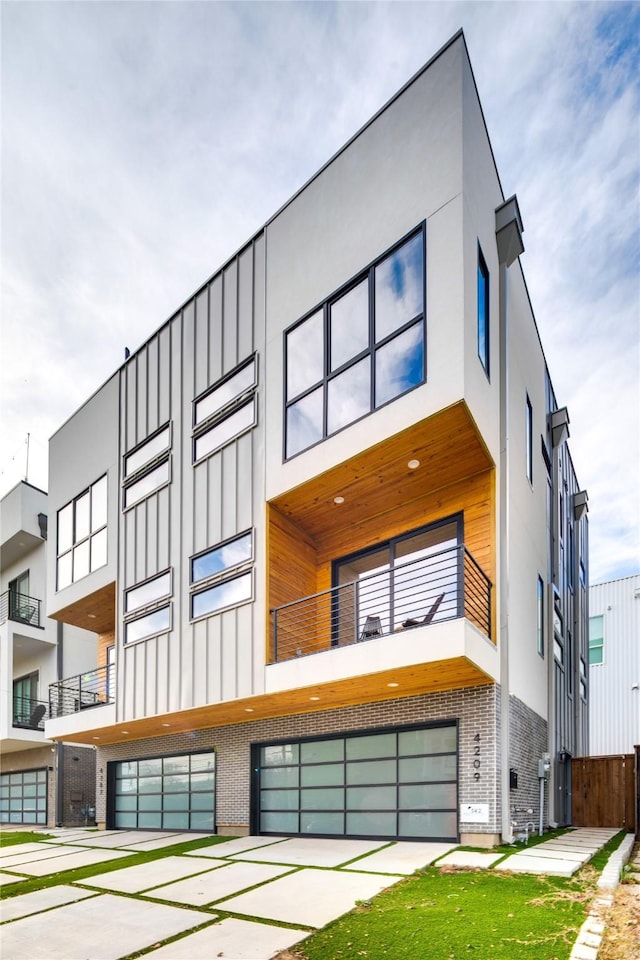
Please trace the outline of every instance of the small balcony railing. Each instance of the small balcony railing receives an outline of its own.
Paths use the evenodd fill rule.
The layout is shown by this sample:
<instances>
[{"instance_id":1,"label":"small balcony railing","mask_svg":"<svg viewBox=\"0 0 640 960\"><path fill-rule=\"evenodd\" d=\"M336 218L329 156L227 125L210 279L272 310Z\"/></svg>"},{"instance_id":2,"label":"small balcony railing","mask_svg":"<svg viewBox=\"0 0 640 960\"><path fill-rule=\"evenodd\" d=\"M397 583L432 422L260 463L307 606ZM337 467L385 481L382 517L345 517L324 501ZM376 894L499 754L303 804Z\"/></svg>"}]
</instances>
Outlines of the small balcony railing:
<instances>
[{"instance_id":1,"label":"small balcony railing","mask_svg":"<svg viewBox=\"0 0 640 960\"><path fill-rule=\"evenodd\" d=\"M111 664L49 685L49 714L52 719L76 713L80 711L115 702L115 665Z\"/></svg>"},{"instance_id":2,"label":"small balcony railing","mask_svg":"<svg viewBox=\"0 0 640 960\"><path fill-rule=\"evenodd\" d=\"M437 622L465 617L477 626L487 637L491 637L491 582L465 546L460 545L362 576L358 580L286 604L272 610L273 660L278 662L395 633Z\"/></svg>"},{"instance_id":3,"label":"small balcony railing","mask_svg":"<svg viewBox=\"0 0 640 960\"><path fill-rule=\"evenodd\" d=\"M0 595L0 624L9 620L37 627L41 627L41 600L27 595L8 590Z\"/></svg>"},{"instance_id":4,"label":"small balcony railing","mask_svg":"<svg viewBox=\"0 0 640 960\"><path fill-rule=\"evenodd\" d=\"M49 715L49 704L29 697L13 696L13 709L12 726L15 728L43 731L45 721Z\"/></svg>"}]
</instances>

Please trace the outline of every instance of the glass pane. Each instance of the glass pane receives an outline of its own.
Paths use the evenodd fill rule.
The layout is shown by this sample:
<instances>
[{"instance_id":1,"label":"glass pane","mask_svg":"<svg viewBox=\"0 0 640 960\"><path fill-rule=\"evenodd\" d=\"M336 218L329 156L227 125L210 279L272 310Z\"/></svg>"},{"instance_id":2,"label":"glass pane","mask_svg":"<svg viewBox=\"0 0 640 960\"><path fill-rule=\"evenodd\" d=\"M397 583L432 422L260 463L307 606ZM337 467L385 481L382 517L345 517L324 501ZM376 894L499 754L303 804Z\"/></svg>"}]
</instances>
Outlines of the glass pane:
<instances>
[{"instance_id":1,"label":"glass pane","mask_svg":"<svg viewBox=\"0 0 640 960\"><path fill-rule=\"evenodd\" d=\"M57 587L59 591L72 583L72 553L70 552L59 558L57 564Z\"/></svg>"},{"instance_id":2,"label":"glass pane","mask_svg":"<svg viewBox=\"0 0 640 960\"><path fill-rule=\"evenodd\" d=\"M457 799L456 784L437 784L402 786L399 790L399 807L406 809L426 809L441 808L456 809Z\"/></svg>"},{"instance_id":3,"label":"glass pane","mask_svg":"<svg viewBox=\"0 0 640 960\"><path fill-rule=\"evenodd\" d=\"M247 390L253 387L255 383L255 361L254 360L213 390L195 404L195 425L200 424L209 417L223 409L230 402L239 397Z\"/></svg>"},{"instance_id":4,"label":"glass pane","mask_svg":"<svg viewBox=\"0 0 640 960\"><path fill-rule=\"evenodd\" d=\"M145 778L140 778L139 783L139 790L140 794L145 793L160 793L162 789L162 781L161 777L149 777Z\"/></svg>"},{"instance_id":5,"label":"glass pane","mask_svg":"<svg viewBox=\"0 0 640 960\"><path fill-rule=\"evenodd\" d=\"M139 500L149 495L161 486L169 482L170 477L169 462L169 458L126 488L124 492L124 504L125 508Z\"/></svg>"},{"instance_id":6,"label":"glass pane","mask_svg":"<svg viewBox=\"0 0 640 960\"><path fill-rule=\"evenodd\" d=\"M249 532L192 560L191 582L195 583L245 562L251 560L252 552L252 534Z\"/></svg>"},{"instance_id":7,"label":"glass pane","mask_svg":"<svg viewBox=\"0 0 640 960\"><path fill-rule=\"evenodd\" d=\"M298 833L298 813L272 812L263 812L260 817L260 829L265 832L282 833Z\"/></svg>"},{"instance_id":8,"label":"glass pane","mask_svg":"<svg viewBox=\"0 0 640 960\"><path fill-rule=\"evenodd\" d=\"M37 815L35 812L29 813L25 811L22 818L24 823L37 823Z\"/></svg>"},{"instance_id":9,"label":"glass pane","mask_svg":"<svg viewBox=\"0 0 640 960\"><path fill-rule=\"evenodd\" d=\"M400 812L399 817L399 835L406 837L426 837L436 839L448 839L455 840L457 836L457 817L455 812Z\"/></svg>"},{"instance_id":10,"label":"glass pane","mask_svg":"<svg viewBox=\"0 0 640 960\"><path fill-rule=\"evenodd\" d=\"M376 373L375 406L378 407L409 390L424 381L423 325L421 321L376 350Z\"/></svg>"},{"instance_id":11,"label":"glass pane","mask_svg":"<svg viewBox=\"0 0 640 960\"><path fill-rule=\"evenodd\" d=\"M87 540L73 549L73 580L75 582L84 577L90 572L89 561L89 541Z\"/></svg>"},{"instance_id":12,"label":"glass pane","mask_svg":"<svg viewBox=\"0 0 640 960\"><path fill-rule=\"evenodd\" d=\"M478 355L486 371L488 372L489 346L488 283L488 275L485 265L480 256L479 259L477 273L477 321Z\"/></svg>"},{"instance_id":13,"label":"glass pane","mask_svg":"<svg viewBox=\"0 0 640 960\"><path fill-rule=\"evenodd\" d=\"M35 784L37 781L37 771L28 771L23 773L23 782L26 786L26 784Z\"/></svg>"},{"instance_id":14,"label":"glass pane","mask_svg":"<svg viewBox=\"0 0 640 960\"><path fill-rule=\"evenodd\" d=\"M195 459L197 461L223 446L254 425L255 418L254 411L254 398L212 428L196 438L194 447Z\"/></svg>"},{"instance_id":15,"label":"glass pane","mask_svg":"<svg viewBox=\"0 0 640 960\"><path fill-rule=\"evenodd\" d=\"M180 792L184 792L189 790L189 776L188 775L165 775L163 779L164 789L167 793Z\"/></svg>"},{"instance_id":16,"label":"glass pane","mask_svg":"<svg viewBox=\"0 0 640 960\"><path fill-rule=\"evenodd\" d=\"M91 537L91 572L107 564L107 532L106 528Z\"/></svg>"},{"instance_id":17,"label":"glass pane","mask_svg":"<svg viewBox=\"0 0 640 960\"><path fill-rule=\"evenodd\" d=\"M140 639L152 637L168 631L170 627L170 607L166 606L158 610L132 621L125 623L125 643L130 643Z\"/></svg>"},{"instance_id":18,"label":"glass pane","mask_svg":"<svg viewBox=\"0 0 640 960\"><path fill-rule=\"evenodd\" d=\"M162 815L159 811L158 813L138 813L138 828L160 828L162 825Z\"/></svg>"},{"instance_id":19,"label":"glass pane","mask_svg":"<svg viewBox=\"0 0 640 960\"><path fill-rule=\"evenodd\" d=\"M186 812L173 812L171 813L164 813L162 817L162 827L165 829L189 830L189 814Z\"/></svg>"},{"instance_id":20,"label":"glass pane","mask_svg":"<svg viewBox=\"0 0 640 960\"><path fill-rule=\"evenodd\" d=\"M131 778L127 779L123 779L118 782L116 788L119 794L133 794L137 793L138 787L138 783L137 778Z\"/></svg>"},{"instance_id":21,"label":"glass pane","mask_svg":"<svg viewBox=\"0 0 640 960\"><path fill-rule=\"evenodd\" d=\"M189 793L177 793L173 794L167 794L162 798L163 802L162 808L166 811L188 810L190 806L189 797Z\"/></svg>"},{"instance_id":22,"label":"glass pane","mask_svg":"<svg viewBox=\"0 0 640 960\"><path fill-rule=\"evenodd\" d=\"M30 784L25 783L23 790L24 797L33 797L37 796L37 787L36 783Z\"/></svg>"},{"instance_id":23,"label":"glass pane","mask_svg":"<svg viewBox=\"0 0 640 960\"><path fill-rule=\"evenodd\" d=\"M345 769L344 764L334 764L310 765L301 768L301 782L302 786L315 786L342 785L344 782Z\"/></svg>"},{"instance_id":24,"label":"glass pane","mask_svg":"<svg viewBox=\"0 0 640 960\"><path fill-rule=\"evenodd\" d=\"M375 333L376 343L423 312L423 240L421 234L417 234L375 268Z\"/></svg>"},{"instance_id":25,"label":"glass pane","mask_svg":"<svg viewBox=\"0 0 640 960\"><path fill-rule=\"evenodd\" d=\"M137 796L132 796L128 797L116 797L115 802L115 808L117 812L134 811L137 809Z\"/></svg>"},{"instance_id":26,"label":"glass pane","mask_svg":"<svg viewBox=\"0 0 640 960\"><path fill-rule=\"evenodd\" d=\"M300 746L300 758L302 763L310 763L324 761L339 760L343 760L344 756L344 739L333 739L331 740L318 741L303 743Z\"/></svg>"},{"instance_id":27,"label":"glass pane","mask_svg":"<svg viewBox=\"0 0 640 960\"><path fill-rule=\"evenodd\" d=\"M42 783L39 783L37 789L38 796L46 796L46 784Z\"/></svg>"},{"instance_id":28,"label":"glass pane","mask_svg":"<svg viewBox=\"0 0 640 960\"><path fill-rule=\"evenodd\" d=\"M457 748L456 728L452 726L439 728L428 728L420 730L400 732L398 738L398 752L401 756L450 752L455 752Z\"/></svg>"},{"instance_id":29,"label":"glass pane","mask_svg":"<svg viewBox=\"0 0 640 960\"><path fill-rule=\"evenodd\" d=\"M63 553L70 549L73 543L73 503L71 503L58 512L57 552L59 554Z\"/></svg>"},{"instance_id":30,"label":"glass pane","mask_svg":"<svg viewBox=\"0 0 640 960\"><path fill-rule=\"evenodd\" d=\"M352 784L375 783L395 783L397 778L396 773L396 759L391 760L351 763L347 765L347 783Z\"/></svg>"},{"instance_id":31,"label":"glass pane","mask_svg":"<svg viewBox=\"0 0 640 960\"><path fill-rule=\"evenodd\" d=\"M190 759L191 772L204 771L211 771L215 769L215 753L205 753L207 754L192 755Z\"/></svg>"},{"instance_id":32,"label":"glass pane","mask_svg":"<svg viewBox=\"0 0 640 960\"><path fill-rule=\"evenodd\" d=\"M318 789L302 789L300 795L300 805L301 809L314 810L344 809L344 788L326 789Z\"/></svg>"},{"instance_id":33,"label":"glass pane","mask_svg":"<svg viewBox=\"0 0 640 960\"><path fill-rule=\"evenodd\" d=\"M163 772L166 775L170 774L187 773L189 772L189 755L175 757L163 758L162 766Z\"/></svg>"},{"instance_id":34,"label":"glass pane","mask_svg":"<svg viewBox=\"0 0 640 960\"><path fill-rule=\"evenodd\" d=\"M195 830L207 831L214 832L215 828L214 817L214 812L203 812L192 812L190 818L190 829Z\"/></svg>"},{"instance_id":35,"label":"glass pane","mask_svg":"<svg viewBox=\"0 0 640 960\"><path fill-rule=\"evenodd\" d=\"M139 586L127 590L125 594L125 610L127 613L145 606L150 603L162 599L171 594L171 575L169 571L144 583Z\"/></svg>"},{"instance_id":36,"label":"glass pane","mask_svg":"<svg viewBox=\"0 0 640 960\"><path fill-rule=\"evenodd\" d=\"M372 812L357 812L359 813L350 812L346 814L347 828L347 833L351 834L381 836L396 836L396 813Z\"/></svg>"},{"instance_id":37,"label":"glass pane","mask_svg":"<svg viewBox=\"0 0 640 960\"><path fill-rule=\"evenodd\" d=\"M347 789L347 808L351 810L396 809L396 786L383 787L379 786L368 786L366 787L351 787Z\"/></svg>"},{"instance_id":38,"label":"glass pane","mask_svg":"<svg viewBox=\"0 0 640 960\"><path fill-rule=\"evenodd\" d=\"M277 766L295 764L299 762L299 744L278 744L269 746L263 747L261 751L261 762L262 766Z\"/></svg>"},{"instance_id":39,"label":"glass pane","mask_svg":"<svg viewBox=\"0 0 640 960\"><path fill-rule=\"evenodd\" d=\"M116 813L115 818L115 824L116 828L137 828L137 813Z\"/></svg>"},{"instance_id":40,"label":"glass pane","mask_svg":"<svg viewBox=\"0 0 640 960\"><path fill-rule=\"evenodd\" d=\"M441 756L404 759L399 759L399 783L409 782L450 781L456 779L456 755L442 755Z\"/></svg>"},{"instance_id":41,"label":"glass pane","mask_svg":"<svg viewBox=\"0 0 640 960\"><path fill-rule=\"evenodd\" d=\"M308 812L300 814L300 832L312 834L327 834L344 835L344 813L338 813Z\"/></svg>"},{"instance_id":42,"label":"glass pane","mask_svg":"<svg viewBox=\"0 0 640 960\"><path fill-rule=\"evenodd\" d=\"M90 532L90 492L88 491L75 501L75 521L74 542L76 543L88 537Z\"/></svg>"},{"instance_id":43,"label":"glass pane","mask_svg":"<svg viewBox=\"0 0 640 960\"><path fill-rule=\"evenodd\" d=\"M297 787L299 782L298 777L298 767L281 768L263 769L261 772L261 784L263 788L274 787Z\"/></svg>"},{"instance_id":44,"label":"glass pane","mask_svg":"<svg viewBox=\"0 0 640 960\"><path fill-rule=\"evenodd\" d=\"M224 582L192 596L192 617L195 618L213 613L224 608L250 600L252 593L252 573L248 573Z\"/></svg>"},{"instance_id":45,"label":"glass pane","mask_svg":"<svg viewBox=\"0 0 640 960\"><path fill-rule=\"evenodd\" d=\"M215 785L215 775L213 771L198 773L192 773L190 781L192 791L203 790L213 790Z\"/></svg>"},{"instance_id":46,"label":"glass pane","mask_svg":"<svg viewBox=\"0 0 640 960\"><path fill-rule=\"evenodd\" d=\"M124 476L126 478L152 460L157 456L168 448L170 443L170 432L169 425L135 451L125 456Z\"/></svg>"},{"instance_id":47,"label":"glass pane","mask_svg":"<svg viewBox=\"0 0 640 960\"><path fill-rule=\"evenodd\" d=\"M371 365L369 355L329 381L327 391L327 433L330 435L346 425L369 413L371 408L371 392L370 387Z\"/></svg>"},{"instance_id":48,"label":"glass pane","mask_svg":"<svg viewBox=\"0 0 640 960\"><path fill-rule=\"evenodd\" d=\"M107 521L107 477L106 475L92 485L91 492L91 532L95 532L106 525Z\"/></svg>"},{"instance_id":49,"label":"glass pane","mask_svg":"<svg viewBox=\"0 0 640 960\"><path fill-rule=\"evenodd\" d=\"M260 801L262 810L297 810L299 805L299 798L298 789L292 790L261 790Z\"/></svg>"},{"instance_id":50,"label":"glass pane","mask_svg":"<svg viewBox=\"0 0 640 960\"><path fill-rule=\"evenodd\" d=\"M162 770L162 758L150 758L150 759L139 760L139 770L138 772L140 777L147 776L155 776L161 774Z\"/></svg>"},{"instance_id":51,"label":"glass pane","mask_svg":"<svg viewBox=\"0 0 640 960\"><path fill-rule=\"evenodd\" d=\"M348 760L375 757L388 757L395 756L396 752L396 735L393 733L387 733L346 739L346 751Z\"/></svg>"},{"instance_id":52,"label":"glass pane","mask_svg":"<svg viewBox=\"0 0 640 960\"><path fill-rule=\"evenodd\" d=\"M213 792L209 793L195 793L191 795L191 807L193 810L214 811L214 802L215 798Z\"/></svg>"},{"instance_id":53,"label":"glass pane","mask_svg":"<svg viewBox=\"0 0 640 960\"><path fill-rule=\"evenodd\" d=\"M138 775L138 761L126 761L118 764L116 770L116 778L119 778Z\"/></svg>"},{"instance_id":54,"label":"glass pane","mask_svg":"<svg viewBox=\"0 0 640 960\"><path fill-rule=\"evenodd\" d=\"M286 339L286 352L287 378L286 397L289 401L322 379L324 371L324 334L323 311L319 310L313 315L287 334Z\"/></svg>"},{"instance_id":55,"label":"glass pane","mask_svg":"<svg viewBox=\"0 0 640 960\"><path fill-rule=\"evenodd\" d=\"M330 306L330 369L334 370L369 347L369 310L368 279L366 278Z\"/></svg>"},{"instance_id":56,"label":"glass pane","mask_svg":"<svg viewBox=\"0 0 640 960\"><path fill-rule=\"evenodd\" d=\"M139 795L139 810L148 811L157 811L162 809L162 796L158 794L152 794L147 796L143 795Z\"/></svg>"},{"instance_id":57,"label":"glass pane","mask_svg":"<svg viewBox=\"0 0 640 960\"><path fill-rule=\"evenodd\" d=\"M323 388L318 388L297 402L291 405L287 410L286 445L286 456L291 457L322 439L323 435Z\"/></svg>"}]
</instances>

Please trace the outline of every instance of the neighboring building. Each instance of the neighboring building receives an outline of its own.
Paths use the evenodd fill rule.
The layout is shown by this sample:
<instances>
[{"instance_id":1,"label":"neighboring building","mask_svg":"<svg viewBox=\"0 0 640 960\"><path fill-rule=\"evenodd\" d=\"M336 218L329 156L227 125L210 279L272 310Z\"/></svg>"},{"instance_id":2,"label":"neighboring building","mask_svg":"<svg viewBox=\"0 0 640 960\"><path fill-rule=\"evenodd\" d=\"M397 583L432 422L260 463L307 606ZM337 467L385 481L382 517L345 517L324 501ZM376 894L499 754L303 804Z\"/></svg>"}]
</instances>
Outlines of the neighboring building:
<instances>
[{"instance_id":1,"label":"neighboring building","mask_svg":"<svg viewBox=\"0 0 640 960\"><path fill-rule=\"evenodd\" d=\"M78 745L56 744L45 738L44 729L49 713L49 685L66 676L95 666L96 638L94 634L48 620L45 615L46 581L47 494L25 482L20 482L0 502L0 823L50 825L73 825L92 820L95 806L95 750Z\"/></svg>"},{"instance_id":2,"label":"neighboring building","mask_svg":"<svg viewBox=\"0 0 640 960\"><path fill-rule=\"evenodd\" d=\"M589 677L590 699L589 729L590 735L590 755L631 754L640 743L640 574L590 586L589 594Z\"/></svg>"},{"instance_id":3,"label":"neighboring building","mask_svg":"<svg viewBox=\"0 0 640 960\"><path fill-rule=\"evenodd\" d=\"M100 633L92 702L70 681L57 685L57 716L47 722L47 735L98 747L97 818L106 827L470 840L488 844L539 816L539 760L550 753L552 810L545 801L545 823L570 820L570 758L587 750L587 504L570 464L567 410L557 408L519 261L522 226L515 197L505 202L461 32L164 324L50 440L50 495L57 524L48 570L50 616Z\"/></svg>"}]
</instances>

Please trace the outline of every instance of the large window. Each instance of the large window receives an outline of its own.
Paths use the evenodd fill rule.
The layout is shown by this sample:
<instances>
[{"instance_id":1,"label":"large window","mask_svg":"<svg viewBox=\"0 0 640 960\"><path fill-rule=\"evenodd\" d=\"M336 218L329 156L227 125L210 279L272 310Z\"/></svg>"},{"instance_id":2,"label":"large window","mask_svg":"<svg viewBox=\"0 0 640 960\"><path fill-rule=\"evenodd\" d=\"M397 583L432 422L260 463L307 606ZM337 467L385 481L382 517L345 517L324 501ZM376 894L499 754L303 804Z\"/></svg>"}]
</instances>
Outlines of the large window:
<instances>
[{"instance_id":1,"label":"large window","mask_svg":"<svg viewBox=\"0 0 640 960\"><path fill-rule=\"evenodd\" d=\"M109 798L108 827L119 829L157 829L213 832L215 828L215 752L197 754L139 759L110 763L108 769L108 794Z\"/></svg>"},{"instance_id":2,"label":"large window","mask_svg":"<svg viewBox=\"0 0 640 960\"><path fill-rule=\"evenodd\" d=\"M489 273L480 247L478 247L477 286L477 342L478 356L488 377L490 373L490 331L489 308Z\"/></svg>"},{"instance_id":3,"label":"large window","mask_svg":"<svg viewBox=\"0 0 640 960\"><path fill-rule=\"evenodd\" d=\"M57 517L57 589L60 590L72 583L79 580L107 563L107 479L106 474L59 511Z\"/></svg>"},{"instance_id":4,"label":"large window","mask_svg":"<svg viewBox=\"0 0 640 960\"><path fill-rule=\"evenodd\" d=\"M285 334L285 459L293 456L405 393L425 381L425 230L420 229L378 260Z\"/></svg>"},{"instance_id":5,"label":"large window","mask_svg":"<svg viewBox=\"0 0 640 960\"><path fill-rule=\"evenodd\" d=\"M256 398L255 393L257 385L257 367L256 358L252 357L249 361L242 364L231 373L218 381L195 400L193 404L193 462L198 463L254 427L257 421Z\"/></svg>"},{"instance_id":6,"label":"large window","mask_svg":"<svg viewBox=\"0 0 640 960\"><path fill-rule=\"evenodd\" d=\"M604 615L597 615L589 618L589 665L604 663Z\"/></svg>"},{"instance_id":7,"label":"large window","mask_svg":"<svg viewBox=\"0 0 640 960\"><path fill-rule=\"evenodd\" d=\"M253 556L253 540L252 531L247 531L237 536L229 539L193 557L190 566L190 581L194 589L191 596L191 618L196 619L214 614L251 600L253 595L253 576L251 567Z\"/></svg>"},{"instance_id":8,"label":"large window","mask_svg":"<svg viewBox=\"0 0 640 960\"><path fill-rule=\"evenodd\" d=\"M170 451L171 447L171 424L166 424L125 455L123 461L123 508L126 509L139 502L169 483L171 479Z\"/></svg>"}]
</instances>

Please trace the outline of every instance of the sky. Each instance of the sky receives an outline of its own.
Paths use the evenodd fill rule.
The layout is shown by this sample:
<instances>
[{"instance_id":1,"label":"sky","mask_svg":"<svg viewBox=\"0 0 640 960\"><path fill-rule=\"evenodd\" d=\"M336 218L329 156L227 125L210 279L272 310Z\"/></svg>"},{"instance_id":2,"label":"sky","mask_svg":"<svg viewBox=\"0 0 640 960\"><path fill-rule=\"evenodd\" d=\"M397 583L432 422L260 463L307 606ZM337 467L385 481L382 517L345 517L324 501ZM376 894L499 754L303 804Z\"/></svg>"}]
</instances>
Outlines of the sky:
<instances>
[{"instance_id":1,"label":"sky","mask_svg":"<svg viewBox=\"0 0 640 960\"><path fill-rule=\"evenodd\" d=\"M22 479L47 489L47 439L123 363L125 346L134 351L459 29L463 27L505 195L517 194L525 228L522 264L559 406L569 407L572 456L580 484L589 494L591 583L630 575L640 570L640 85L640 5L610 2L305 2L39 2L4 0L0 3L1 150L0 497Z\"/></svg>"}]
</instances>

